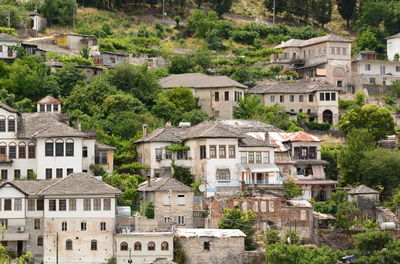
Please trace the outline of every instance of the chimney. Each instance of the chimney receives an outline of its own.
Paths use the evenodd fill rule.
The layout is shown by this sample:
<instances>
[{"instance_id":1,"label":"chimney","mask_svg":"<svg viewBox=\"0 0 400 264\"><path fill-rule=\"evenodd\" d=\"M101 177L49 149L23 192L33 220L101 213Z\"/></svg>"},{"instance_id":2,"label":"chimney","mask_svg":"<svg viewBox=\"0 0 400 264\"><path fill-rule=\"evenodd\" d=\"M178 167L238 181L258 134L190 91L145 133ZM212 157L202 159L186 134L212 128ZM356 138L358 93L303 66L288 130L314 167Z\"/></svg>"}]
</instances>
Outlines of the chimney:
<instances>
[{"instance_id":1,"label":"chimney","mask_svg":"<svg viewBox=\"0 0 400 264\"><path fill-rule=\"evenodd\" d=\"M150 187L151 186L151 182L150 177L151 179L150 175L147 176L148 180L148 187Z\"/></svg>"},{"instance_id":2,"label":"chimney","mask_svg":"<svg viewBox=\"0 0 400 264\"><path fill-rule=\"evenodd\" d=\"M269 133L267 131L265 134L265 141L269 142L270 143Z\"/></svg>"},{"instance_id":3,"label":"chimney","mask_svg":"<svg viewBox=\"0 0 400 264\"><path fill-rule=\"evenodd\" d=\"M81 121L79 120L77 120L77 128L80 132L82 130L81 125Z\"/></svg>"},{"instance_id":4,"label":"chimney","mask_svg":"<svg viewBox=\"0 0 400 264\"><path fill-rule=\"evenodd\" d=\"M148 127L147 124L143 124L143 137L146 137L147 135L147 131Z\"/></svg>"}]
</instances>

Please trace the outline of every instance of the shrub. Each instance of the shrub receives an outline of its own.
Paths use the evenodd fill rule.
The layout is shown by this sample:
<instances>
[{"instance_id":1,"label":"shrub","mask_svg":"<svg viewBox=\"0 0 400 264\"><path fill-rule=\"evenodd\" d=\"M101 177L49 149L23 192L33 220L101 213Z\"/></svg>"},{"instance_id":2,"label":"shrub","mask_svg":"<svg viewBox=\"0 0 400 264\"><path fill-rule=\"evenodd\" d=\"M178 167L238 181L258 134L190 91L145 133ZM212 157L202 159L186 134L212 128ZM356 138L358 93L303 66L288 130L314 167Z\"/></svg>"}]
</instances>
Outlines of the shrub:
<instances>
[{"instance_id":1,"label":"shrub","mask_svg":"<svg viewBox=\"0 0 400 264\"><path fill-rule=\"evenodd\" d=\"M310 122L306 122L305 125L310 129L315 130L326 131L330 129L331 127L331 125L327 123Z\"/></svg>"},{"instance_id":2,"label":"shrub","mask_svg":"<svg viewBox=\"0 0 400 264\"><path fill-rule=\"evenodd\" d=\"M155 214L154 209L154 203L151 201L147 203L145 208L145 212L144 213L146 218L153 219L154 219Z\"/></svg>"},{"instance_id":3,"label":"shrub","mask_svg":"<svg viewBox=\"0 0 400 264\"><path fill-rule=\"evenodd\" d=\"M245 31L234 31L232 35L232 39L237 42L251 45L253 44L255 39L256 39L260 36L259 33L252 31L249 32Z\"/></svg>"}]
</instances>

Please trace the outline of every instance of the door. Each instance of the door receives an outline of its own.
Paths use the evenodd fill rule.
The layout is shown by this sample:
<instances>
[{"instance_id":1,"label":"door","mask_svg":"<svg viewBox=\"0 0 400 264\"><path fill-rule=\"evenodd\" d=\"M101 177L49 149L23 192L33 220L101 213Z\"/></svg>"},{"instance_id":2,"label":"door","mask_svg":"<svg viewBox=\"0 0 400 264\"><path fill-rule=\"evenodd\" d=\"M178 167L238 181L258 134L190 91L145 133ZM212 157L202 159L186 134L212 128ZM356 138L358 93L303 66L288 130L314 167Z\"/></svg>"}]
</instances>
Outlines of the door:
<instances>
[{"instance_id":1,"label":"door","mask_svg":"<svg viewBox=\"0 0 400 264\"><path fill-rule=\"evenodd\" d=\"M23 241L17 241L17 255L18 257L22 255L23 253Z\"/></svg>"}]
</instances>

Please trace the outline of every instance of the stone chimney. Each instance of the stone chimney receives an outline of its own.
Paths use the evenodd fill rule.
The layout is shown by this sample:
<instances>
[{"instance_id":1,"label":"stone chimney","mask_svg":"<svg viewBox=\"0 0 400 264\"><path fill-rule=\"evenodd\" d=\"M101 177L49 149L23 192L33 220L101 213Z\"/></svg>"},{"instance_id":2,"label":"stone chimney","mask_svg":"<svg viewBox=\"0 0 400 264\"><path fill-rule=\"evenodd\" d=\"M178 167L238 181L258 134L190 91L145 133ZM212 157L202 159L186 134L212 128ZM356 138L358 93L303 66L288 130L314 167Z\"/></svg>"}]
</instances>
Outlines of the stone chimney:
<instances>
[{"instance_id":1,"label":"stone chimney","mask_svg":"<svg viewBox=\"0 0 400 264\"><path fill-rule=\"evenodd\" d=\"M270 143L269 133L267 131L265 134L265 141L269 142Z\"/></svg>"},{"instance_id":2,"label":"stone chimney","mask_svg":"<svg viewBox=\"0 0 400 264\"><path fill-rule=\"evenodd\" d=\"M147 176L148 182L148 187L152 186L151 185L151 179L150 175Z\"/></svg>"},{"instance_id":3,"label":"stone chimney","mask_svg":"<svg viewBox=\"0 0 400 264\"><path fill-rule=\"evenodd\" d=\"M143 124L143 137L146 137L147 135L147 131L148 127L147 124Z\"/></svg>"},{"instance_id":4,"label":"stone chimney","mask_svg":"<svg viewBox=\"0 0 400 264\"><path fill-rule=\"evenodd\" d=\"M80 132L82 130L81 125L81 121L79 120L77 120L77 128Z\"/></svg>"}]
</instances>

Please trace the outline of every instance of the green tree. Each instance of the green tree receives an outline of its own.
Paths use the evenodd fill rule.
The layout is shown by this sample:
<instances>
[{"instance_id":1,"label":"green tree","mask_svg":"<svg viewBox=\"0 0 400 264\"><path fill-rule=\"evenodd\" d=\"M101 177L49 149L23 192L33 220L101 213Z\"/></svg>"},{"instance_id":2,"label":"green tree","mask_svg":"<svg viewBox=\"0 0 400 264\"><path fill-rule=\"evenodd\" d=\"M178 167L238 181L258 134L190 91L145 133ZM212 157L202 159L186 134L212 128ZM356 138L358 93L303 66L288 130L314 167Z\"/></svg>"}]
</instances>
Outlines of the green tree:
<instances>
[{"instance_id":1,"label":"green tree","mask_svg":"<svg viewBox=\"0 0 400 264\"><path fill-rule=\"evenodd\" d=\"M224 211L223 217L219 224L219 229L239 229L246 235L245 242L245 250L252 250L256 249L256 245L254 239L255 230L254 226L256 219L255 214L251 211L247 211L243 212L238 208L230 209L226 208Z\"/></svg>"},{"instance_id":2,"label":"green tree","mask_svg":"<svg viewBox=\"0 0 400 264\"><path fill-rule=\"evenodd\" d=\"M290 180L284 183L284 188L286 196L289 199L291 199L302 195L302 187L294 182L293 180Z\"/></svg>"},{"instance_id":3,"label":"green tree","mask_svg":"<svg viewBox=\"0 0 400 264\"><path fill-rule=\"evenodd\" d=\"M73 0L45 0L45 3L42 11L47 20L50 25L54 25L67 26L72 25L74 15L77 8L76 2Z\"/></svg>"},{"instance_id":4,"label":"green tree","mask_svg":"<svg viewBox=\"0 0 400 264\"><path fill-rule=\"evenodd\" d=\"M238 106L234 106L234 117L240 119L251 119L263 112L264 108L264 107L259 96L255 95L250 95L240 99L238 103Z\"/></svg>"},{"instance_id":5,"label":"green tree","mask_svg":"<svg viewBox=\"0 0 400 264\"><path fill-rule=\"evenodd\" d=\"M212 66L212 56L211 52L207 49L201 49L193 56L192 61L193 59L193 64L197 66L200 66L202 71L204 72L209 68Z\"/></svg>"},{"instance_id":6,"label":"green tree","mask_svg":"<svg viewBox=\"0 0 400 264\"><path fill-rule=\"evenodd\" d=\"M338 165L338 161L341 149L342 149L342 145L337 144L322 144L321 147L321 159L326 161L330 163L329 164L325 166L325 169L326 177L333 180L337 180L338 178L339 172Z\"/></svg>"},{"instance_id":7,"label":"green tree","mask_svg":"<svg viewBox=\"0 0 400 264\"><path fill-rule=\"evenodd\" d=\"M117 202L119 206L130 206L133 210L133 200L137 193L137 186L146 179L142 176L138 175L122 174L115 174L109 175L107 174L102 177L104 182L108 184L121 190L123 194L117 198Z\"/></svg>"},{"instance_id":8,"label":"green tree","mask_svg":"<svg viewBox=\"0 0 400 264\"><path fill-rule=\"evenodd\" d=\"M396 81L393 81L390 87L389 95L395 97L393 98L399 99L400 97L400 81L398 80L394 80Z\"/></svg>"},{"instance_id":9,"label":"green tree","mask_svg":"<svg viewBox=\"0 0 400 264\"><path fill-rule=\"evenodd\" d=\"M0 4L0 27L4 27L17 29L21 29L26 27L27 23L27 18L28 16L26 11L23 7L19 6L15 3L9 3L9 4L5 1L3 1L4 4ZM15 35L11 32L2 32L12 35Z\"/></svg>"},{"instance_id":10,"label":"green tree","mask_svg":"<svg viewBox=\"0 0 400 264\"><path fill-rule=\"evenodd\" d=\"M154 219L155 215L155 211L154 204L152 201L150 201L146 204L144 214L147 217L145 218Z\"/></svg>"},{"instance_id":11,"label":"green tree","mask_svg":"<svg viewBox=\"0 0 400 264\"><path fill-rule=\"evenodd\" d=\"M394 133L394 127L395 125L390 111L385 108L374 105L367 105L360 107L356 107L350 110L343 115L339 122L339 128L347 135L351 130L356 129L367 129L371 133L375 140L379 140L385 138L386 136Z\"/></svg>"},{"instance_id":12,"label":"green tree","mask_svg":"<svg viewBox=\"0 0 400 264\"><path fill-rule=\"evenodd\" d=\"M352 236L357 240L354 244L355 248L360 254L365 255L370 255L374 254L374 252L381 250L389 243L393 241L393 236L390 232L372 231L367 231L367 232L359 234Z\"/></svg>"},{"instance_id":13,"label":"green tree","mask_svg":"<svg viewBox=\"0 0 400 264\"><path fill-rule=\"evenodd\" d=\"M218 15L220 17L225 13L230 11L231 8L233 3L233 0L209 0L209 1L211 4L212 8Z\"/></svg>"},{"instance_id":14,"label":"green tree","mask_svg":"<svg viewBox=\"0 0 400 264\"><path fill-rule=\"evenodd\" d=\"M176 28L179 29L180 27L181 16L178 15L174 17L174 20L176 24Z\"/></svg>"},{"instance_id":15,"label":"green tree","mask_svg":"<svg viewBox=\"0 0 400 264\"><path fill-rule=\"evenodd\" d=\"M320 24L323 29L325 25L325 24L329 23L331 20L333 4L332 0L313 0L314 13L314 19Z\"/></svg>"},{"instance_id":16,"label":"green tree","mask_svg":"<svg viewBox=\"0 0 400 264\"><path fill-rule=\"evenodd\" d=\"M272 230L269 230L265 231L265 241L267 245L275 244L276 243L280 243L281 241L280 237L279 236L279 232L280 231L271 229Z\"/></svg>"},{"instance_id":17,"label":"green tree","mask_svg":"<svg viewBox=\"0 0 400 264\"><path fill-rule=\"evenodd\" d=\"M194 176L187 167L178 166L173 163L172 166L172 167L174 171L172 177L173 178L177 180L190 187L194 182Z\"/></svg>"},{"instance_id":18,"label":"green tree","mask_svg":"<svg viewBox=\"0 0 400 264\"><path fill-rule=\"evenodd\" d=\"M338 7L339 14L340 14L342 18L346 20L347 28L350 28L350 21L355 17L357 8L357 0L336 0Z\"/></svg>"},{"instance_id":19,"label":"green tree","mask_svg":"<svg viewBox=\"0 0 400 264\"><path fill-rule=\"evenodd\" d=\"M78 84L82 84L86 77L84 73L73 64L66 64L65 66L60 69L55 73L54 74L55 79L57 82L61 90L60 95L65 96L69 95L71 92L74 86Z\"/></svg>"},{"instance_id":20,"label":"green tree","mask_svg":"<svg viewBox=\"0 0 400 264\"><path fill-rule=\"evenodd\" d=\"M179 74L192 72L194 67L193 62L191 61L189 56L181 55L174 55L169 58L170 62L169 66L168 67L168 71L172 74Z\"/></svg>"},{"instance_id":21,"label":"green tree","mask_svg":"<svg viewBox=\"0 0 400 264\"><path fill-rule=\"evenodd\" d=\"M285 12L283 11L287 11L287 7L288 1L284 0L266 0L264 2L264 6L271 12L273 12L274 2L275 1L276 13L279 14Z\"/></svg>"}]
</instances>

